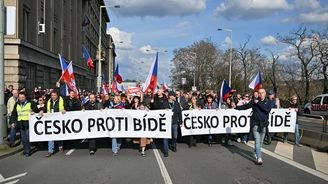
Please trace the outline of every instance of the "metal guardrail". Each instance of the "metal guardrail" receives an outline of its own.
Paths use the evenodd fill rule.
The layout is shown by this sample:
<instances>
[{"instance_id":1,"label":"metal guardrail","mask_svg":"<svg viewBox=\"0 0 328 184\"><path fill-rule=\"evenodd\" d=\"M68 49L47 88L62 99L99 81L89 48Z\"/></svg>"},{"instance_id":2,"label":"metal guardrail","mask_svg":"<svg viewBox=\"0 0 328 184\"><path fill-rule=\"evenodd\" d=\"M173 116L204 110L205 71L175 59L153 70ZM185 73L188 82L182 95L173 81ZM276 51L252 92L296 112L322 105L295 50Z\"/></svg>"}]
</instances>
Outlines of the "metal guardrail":
<instances>
[{"instance_id":1,"label":"metal guardrail","mask_svg":"<svg viewBox=\"0 0 328 184\"><path fill-rule=\"evenodd\" d=\"M316 115L306 114L304 113L300 115L300 116L312 118L321 119L321 116L320 115Z\"/></svg>"}]
</instances>

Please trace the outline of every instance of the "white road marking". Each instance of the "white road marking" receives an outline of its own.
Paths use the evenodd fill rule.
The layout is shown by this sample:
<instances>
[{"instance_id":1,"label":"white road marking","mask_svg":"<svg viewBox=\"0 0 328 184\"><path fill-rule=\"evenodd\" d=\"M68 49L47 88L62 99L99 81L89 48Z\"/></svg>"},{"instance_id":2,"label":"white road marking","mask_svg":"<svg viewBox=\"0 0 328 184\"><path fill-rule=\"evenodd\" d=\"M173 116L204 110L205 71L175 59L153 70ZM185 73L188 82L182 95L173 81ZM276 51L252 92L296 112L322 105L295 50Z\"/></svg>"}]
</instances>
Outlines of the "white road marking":
<instances>
[{"instance_id":1,"label":"white road marking","mask_svg":"<svg viewBox=\"0 0 328 184\"><path fill-rule=\"evenodd\" d=\"M328 154L326 153L318 152L314 150L311 150L312 154L316 169L327 174L328 174Z\"/></svg>"},{"instance_id":2,"label":"white road marking","mask_svg":"<svg viewBox=\"0 0 328 184\"><path fill-rule=\"evenodd\" d=\"M14 184L18 182L20 180L19 179L5 183L6 184Z\"/></svg>"},{"instance_id":3,"label":"white road marking","mask_svg":"<svg viewBox=\"0 0 328 184\"><path fill-rule=\"evenodd\" d=\"M262 152L270 156L275 158L288 164L304 171L308 173L318 177L327 181L328 181L328 175L314 169L313 169L301 164L287 158L276 153L270 151L263 148L262 147ZM254 146L254 144L248 143L247 144L247 145L253 148Z\"/></svg>"},{"instance_id":4,"label":"white road marking","mask_svg":"<svg viewBox=\"0 0 328 184\"><path fill-rule=\"evenodd\" d=\"M157 148L155 144L152 141L151 145L152 144L153 151L155 155L157 161L165 184L173 184L171 179L165 166L163 161Z\"/></svg>"},{"instance_id":5,"label":"white road marking","mask_svg":"<svg viewBox=\"0 0 328 184\"><path fill-rule=\"evenodd\" d=\"M0 173L0 180L1 182L4 178Z\"/></svg>"},{"instance_id":6,"label":"white road marking","mask_svg":"<svg viewBox=\"0 0 328 184\"><path fill-rule=\"evenodd\" d=\"M66 154L66 156L68 156L72 154L75 150L76 149L70 149Z\"/></svg>"},{"instance_id":7,"label":"white road marking","mask_svg":"<svg viewBox=\"0 0 328 184\"><path fill-rule=\"evenodd\" d=\"M288 143L277 142L277 146L276 144L275 150L274 152L280 155L290 159L293 160L293 149L294 149L293 145L292 145Z\"/></svg>"},{"instance_id":8,"label":"white road marking","mask_svg":"<svg viewBox=\"0 0 328 184\"><path fill-rule=\"evenodd\" d=\"M24 176L28 173L26 171L25 173L19 174L8 178L4 178L0 180L0 183L3 183L8 181L13 180L20 177Z\"/></svg>"}]
</instances>

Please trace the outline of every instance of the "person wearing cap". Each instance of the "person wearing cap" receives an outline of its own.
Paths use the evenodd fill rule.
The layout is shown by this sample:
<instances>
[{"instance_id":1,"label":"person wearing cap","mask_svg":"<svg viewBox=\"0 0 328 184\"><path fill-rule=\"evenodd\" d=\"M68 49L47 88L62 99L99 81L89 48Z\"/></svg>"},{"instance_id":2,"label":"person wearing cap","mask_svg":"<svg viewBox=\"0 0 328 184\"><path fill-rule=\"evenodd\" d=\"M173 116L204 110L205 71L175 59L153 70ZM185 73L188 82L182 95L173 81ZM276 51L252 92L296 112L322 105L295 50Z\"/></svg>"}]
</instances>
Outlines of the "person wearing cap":
<instances>
[{"instance_id":1,"label":"person wearing cap","mask_svg":"<svg viewBox=\"0 0 328 184\"><path fill-rule=\"evenodd\" d=\"M171 109L173 113L172 118L172 136L171 143L170 147L173 152L176 152L177 150L177 145L178 129L182 124L182 110L180 104L177 102L176 97L176 93L172 91L171 90L168 94L169 97L168 100L169 109ZM169 146L168 139L163 139L163 143L164 157L168 157Z\"/></svg>"}]
</instances>

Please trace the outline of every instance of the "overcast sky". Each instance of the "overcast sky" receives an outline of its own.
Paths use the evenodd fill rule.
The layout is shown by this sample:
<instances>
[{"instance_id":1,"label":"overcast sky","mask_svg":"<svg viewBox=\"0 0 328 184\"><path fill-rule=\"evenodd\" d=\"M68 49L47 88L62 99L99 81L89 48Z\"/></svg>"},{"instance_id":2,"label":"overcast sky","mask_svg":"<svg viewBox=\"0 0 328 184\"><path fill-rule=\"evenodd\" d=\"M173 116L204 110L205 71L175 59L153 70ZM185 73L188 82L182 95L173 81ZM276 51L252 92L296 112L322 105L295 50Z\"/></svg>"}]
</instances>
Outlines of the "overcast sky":
<instances>
[{"instance_id":1,"label":"overcast sky","mask_svg":"<svg viewBox=\"0 0 328 184\"><path fill-rule=\"evenodd\" d=\"M186 47L196 41L207 38L218 44L221 50L228 49L230 41L228 32L220 32L216 29L221 28L232 29L233 47L238 47L240 43L245 41L251 35L250 47L260 47L264 53L266 49L275 50L282 54L288 50L287 46L276 42L277 33L284 35L288 34L291 30L295 30L300 24L306 25L313 29L322 29L328 27L328 1L324 0L225 0L110 0L106 0L106 5L114 5L118 4L122 7L118 9L108 9L109 14L111 21L108 25L108 31L112 34L116 47L117 56L116 60L120 67L121 73L124 79L141 79L145 80L154 57L154 52L146 52L155 48L169 51L168 52L159 54L159 63L158 78L159 82L165 80L170 83L169 77L170 73L171 61L173 55L172 51L176 48Z\"/></svg>"}]
</instances>

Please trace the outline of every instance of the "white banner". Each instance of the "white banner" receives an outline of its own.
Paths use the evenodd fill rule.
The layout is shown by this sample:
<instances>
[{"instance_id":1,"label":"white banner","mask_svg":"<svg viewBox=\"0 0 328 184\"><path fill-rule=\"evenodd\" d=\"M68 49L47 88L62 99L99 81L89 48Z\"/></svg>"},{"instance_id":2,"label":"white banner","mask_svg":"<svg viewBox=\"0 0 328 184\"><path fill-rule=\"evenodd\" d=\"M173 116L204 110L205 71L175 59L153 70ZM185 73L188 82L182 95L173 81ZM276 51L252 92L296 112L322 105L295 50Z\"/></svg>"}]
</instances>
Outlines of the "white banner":
<instances>
[{"instance_id":1,"label":"white banner","mask_svg":"<svg viewBox=\"0 0 328 184\"><path fill-rule=\"evenodd\" d=\"M172 112L167 110L155 110L151 111L141 110L131 110L112 109L108 110L96 110L81 112L83 111L66 112L65 114L59 113L47 113L42 117L35 115L29 115L29 125L30 141L33 142L39 141L60 140L82 139L89 138L114 137L114 138L125 137L133 137L137 138L141 137L154 138L171 138L171 126Z\"/></svg>"},{"instance_id":2,"label":"white banner","mask_svg":"<svg viewBox=\"0 0 328 184\"><path fill-rule=\"evenodd\" d=\"M195 110L182 111L183 126L181 127L182 136L191 135L214 134L237 133L248 133L250 130L250 119L252 111L251 109L247 110L240 110L240 111L232 109L222 110L223 109L217 110ZM274 109L270 112L269 121L269 132L295 132L296 116L297 116L295 110L283 109Z\"/></svg>"}]
</instances>

